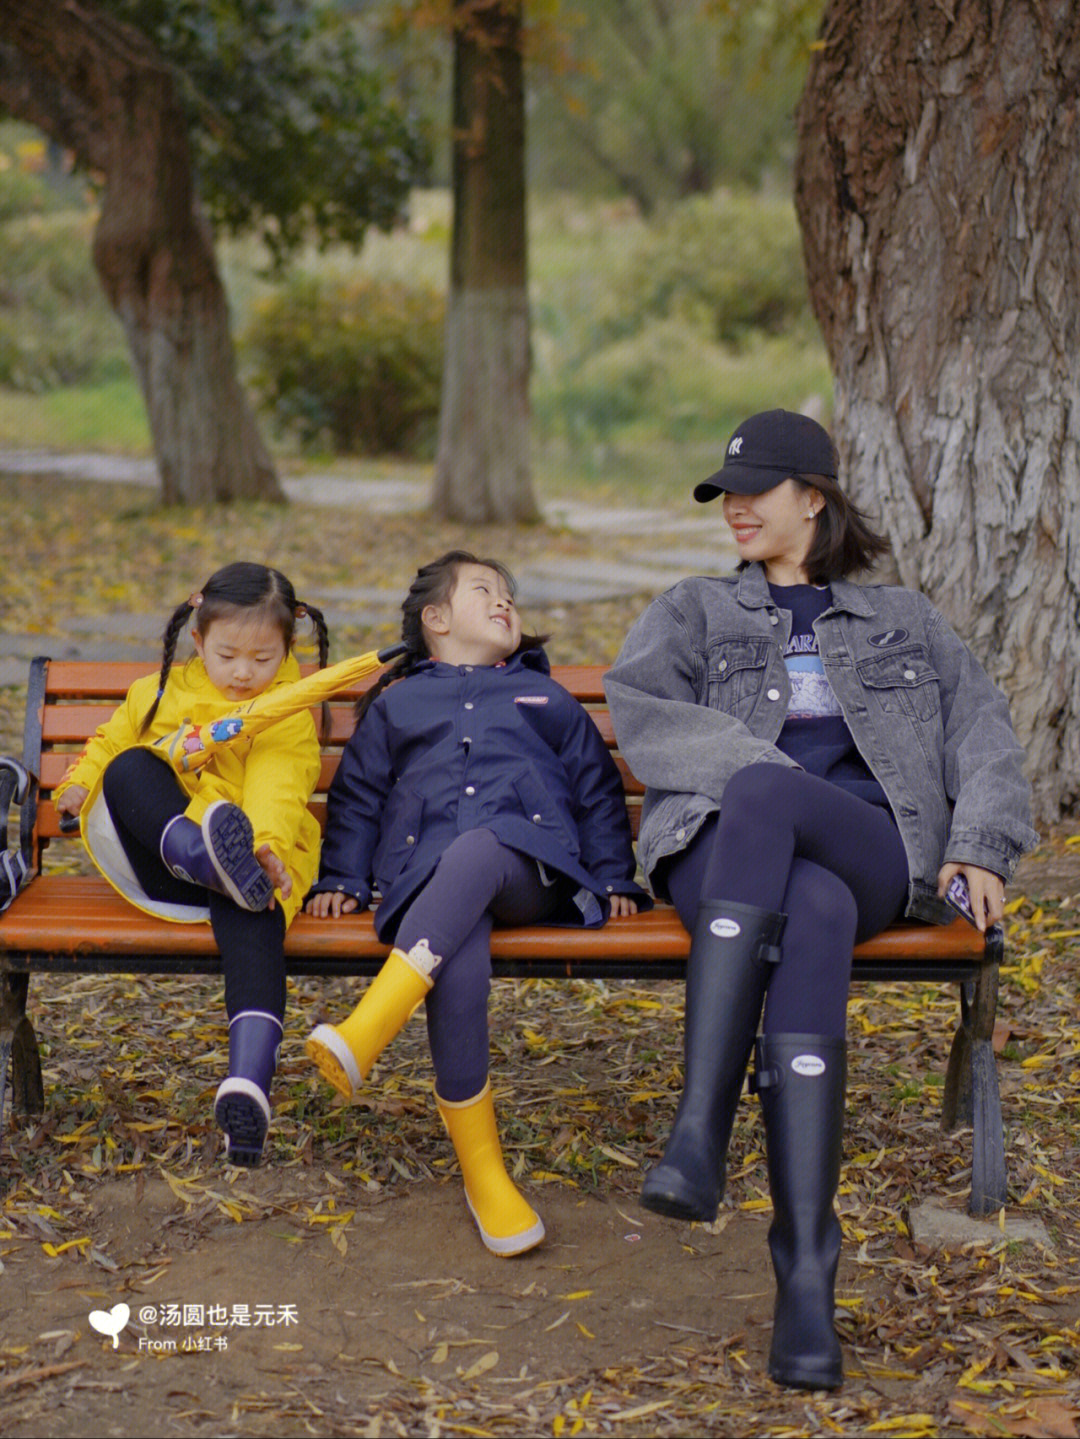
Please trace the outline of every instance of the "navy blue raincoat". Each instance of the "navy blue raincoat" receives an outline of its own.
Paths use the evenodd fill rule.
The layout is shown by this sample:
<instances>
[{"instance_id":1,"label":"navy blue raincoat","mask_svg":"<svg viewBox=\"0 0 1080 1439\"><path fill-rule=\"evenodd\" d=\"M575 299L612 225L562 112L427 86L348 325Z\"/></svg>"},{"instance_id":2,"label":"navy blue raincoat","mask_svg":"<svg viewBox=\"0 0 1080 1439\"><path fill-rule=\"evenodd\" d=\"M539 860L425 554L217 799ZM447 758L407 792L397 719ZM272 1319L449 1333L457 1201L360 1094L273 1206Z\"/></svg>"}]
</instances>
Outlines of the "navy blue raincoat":
<instances>
[{"instance_id":1,"label":"navy blue raincoat","mask_svg":"<svg viewBox=\"0 0 1080 1439\"><path fill-rule=\"evenodd\" d=\"M540 649L523 652L496 666L457 666L426 660L378 695L345 748L328 796L328 819L319 880L311 892L342 891L367 906L375 889L383 896L375 920L380 939L390 943L409 904L431 876L443 852L460 833L479 828L489 828L502 843L538 861L549 876L569 879L574 898L550 923L596 927L608 919L611 894L631 895L644 910L652 901L634 882L635 863L620 776L589 714L551 677L547 657Z\"/></svg>"}]
</instances>

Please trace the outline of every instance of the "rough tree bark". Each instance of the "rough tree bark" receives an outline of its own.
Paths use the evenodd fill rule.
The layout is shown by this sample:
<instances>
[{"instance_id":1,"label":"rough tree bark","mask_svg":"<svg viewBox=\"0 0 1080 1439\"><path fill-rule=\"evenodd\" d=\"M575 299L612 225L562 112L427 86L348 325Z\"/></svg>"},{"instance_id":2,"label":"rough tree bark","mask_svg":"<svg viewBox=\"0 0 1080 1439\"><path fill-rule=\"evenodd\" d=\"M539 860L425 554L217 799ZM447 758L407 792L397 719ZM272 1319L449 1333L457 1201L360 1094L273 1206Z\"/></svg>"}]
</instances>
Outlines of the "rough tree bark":
<instances>
[{"instance_id":1,"label":"rough tree bark","mask_svg":"<svg viewBox=\"0 0 1080 1439\"><path fill-rule=\"evenodd\" d=\"M145 401L165 502L199 503L247 498L283 500L277 477L237 378L227 305L208 228L198 211L184 114L171 72L142 33L118 23L88 0L5 0L0 10L0 100L11 112L39 126L103 177L102 202L93 245L94 264L108 299L122 320Z\"/></svg>"},{"instance_id":2,"label":"rough tree bark","mask_svg":"<svg viewBox=\"0 0 1080 1439\"><path fill-rule=\"evenodd\" d=\"M525 163L525 122L521 0L454 0L453 157L453 222L445 358L432 508L443 517L469 522L537 520L529 457L529 316L527 290Z\"/></svg>"},{"instance_id":3,"label":"rough tree bark","mask_svg":"<svg viewBox=\"0 0 1080 1439\"><path fill-rule=\"evenodd\" d=\"M829 0L800 109L796 195L812 294L836 377L836 430L846 473L858 501L886 522L901 580L933 597L1010 695L1014 720L1028 752L1039 814L1052 819L1080 796L1080 115L1080 6L1065 0Z\"/></svg>"}]
</instances>

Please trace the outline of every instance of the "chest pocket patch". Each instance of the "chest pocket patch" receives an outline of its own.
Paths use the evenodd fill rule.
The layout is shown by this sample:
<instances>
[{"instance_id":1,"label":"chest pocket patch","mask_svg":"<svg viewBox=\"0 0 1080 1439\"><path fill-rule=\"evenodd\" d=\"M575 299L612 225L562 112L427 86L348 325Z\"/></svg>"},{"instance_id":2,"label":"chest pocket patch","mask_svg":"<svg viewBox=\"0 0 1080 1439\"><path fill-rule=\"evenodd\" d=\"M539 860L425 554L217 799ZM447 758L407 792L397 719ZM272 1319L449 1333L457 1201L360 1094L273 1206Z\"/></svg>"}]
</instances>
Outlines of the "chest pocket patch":
<instances>
[{"instance_id":1,"label":"chest pocket patch","mask_svg":"<svg viewBox=\"0 0 1080 1439\"><path fill-rule=\"evenodd\" d=\"M740 636L718 638L709 649L707 667L708 703L710 707L743 718L750 712L760 692L768 660L769 642L763 639L751 639Z\"/></svg>"},{"instance_id":2,"label":"chest pocket patch","mask_svg":"<svg viewBox=\"0 0 1080 1439\"><path fill-rule=\"evenodd\" d=\"M856 667L860 682L876 695L884 712L906 714L921 721L932 721L940 712L939 678L924 647L911 645L901 648L889 648L884 653L859 661Z\"/></svg>"}]
</instances>

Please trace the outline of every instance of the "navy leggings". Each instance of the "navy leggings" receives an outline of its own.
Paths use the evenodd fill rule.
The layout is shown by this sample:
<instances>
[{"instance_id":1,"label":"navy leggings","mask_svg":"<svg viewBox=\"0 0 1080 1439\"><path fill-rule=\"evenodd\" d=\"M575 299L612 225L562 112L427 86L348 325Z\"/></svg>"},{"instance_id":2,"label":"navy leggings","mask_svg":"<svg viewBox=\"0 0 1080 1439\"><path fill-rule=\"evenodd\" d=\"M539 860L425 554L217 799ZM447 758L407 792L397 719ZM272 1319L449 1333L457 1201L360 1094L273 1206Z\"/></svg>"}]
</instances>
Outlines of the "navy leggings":
<instances>
[{"instance_id":1,"label":"navy leggings","mask_svg":"<svg viewBox=\"0 0 1080 1439\"><path fill-rule=\"evenodd\" d=\"M691 932L701 900L733 901L787 914L780 961L770 982L763 1021L764 1032L816 1034L844 1038L853 945L878 933L898 917L906 903L909 872L903 843L890 813L816 776L776 764L756 764L737 772L724 789L720 814L709 817L686 850L668 862L662 877L683 923Z\"/></svg>"},{"instance_id":2,"label":"navy leggings","mask_svg":"<svg viewBox=\"0 0 1080 1439\"><path fill-rule=\"evenodd\" d=\"M536 861L500 843L492 831L483 828L464 832L448 846L432 876L404 914L392 942L406 952L421 938L426 939L432 952L443 958L434 971L434 984L426 999L427 1028L439 1097L450 1102L463 1102L478 1095L487 1081L489 1048L488 1003L491 975L490 937L494 923L521 926L546 920L565 904L570 881L559 879L548 887L541 879Z\"/></svg>"},{"instance_id":3,"label":"navy leggings","mask_svg":"<svg viewBox=\"0 0 1080 1439\"><path fill-rule=\"evenodd\" d=\"M195 887L174 877L159 855L161 835L168 822L185 811L190 800L167 763L144 748L132 748L113 758L105 772L102 791L121 843L145 894L150 898L180 904L209 907L212 929L223 962L226 1010L230 1017L246 1009L257 1009L284 1019L286 992L284 953L285 921L281 907L255 912L244 910L225 895Z\"/></svg>"}]
</instances>

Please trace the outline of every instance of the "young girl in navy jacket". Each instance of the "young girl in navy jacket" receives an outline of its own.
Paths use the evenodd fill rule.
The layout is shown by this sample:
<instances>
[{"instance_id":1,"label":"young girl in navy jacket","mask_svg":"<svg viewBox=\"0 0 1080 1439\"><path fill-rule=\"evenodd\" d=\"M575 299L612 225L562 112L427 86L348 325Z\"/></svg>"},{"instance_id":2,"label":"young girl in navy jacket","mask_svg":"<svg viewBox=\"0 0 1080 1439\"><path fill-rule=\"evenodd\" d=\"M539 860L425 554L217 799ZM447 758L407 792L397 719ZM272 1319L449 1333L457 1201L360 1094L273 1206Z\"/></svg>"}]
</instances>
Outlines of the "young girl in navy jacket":
<instances>
[{"instance_id":1,"label":"young girl in navy jacket","mask_svg":"<svg viewBox=\"0 0 1080 1439\"><path fill-rule=\"evenodd\" d=\"M402 637L409 649L358 704L358 724L330 789L320 877L306 906L313 915L336 916L367 905L377 888L376 931L394 949L357 1007L342 1024L317 1026L306 1049L327 1081L352 1098L379 1055L423 999L435 1072L437 1104L461 1165L467 1201L485 1245L499 1256L521 1253L542 1241L545 1227L505 1172L488 1077L487 1001L491 978L490 935L493 923L602 926L610 914L628 915L651 902L633 881L635 865L620 776L590 716L552 677L539 638L523 635L511 576L502 564L455 550L419 570L403 606Z\"/></svg>"}]
</instances>

